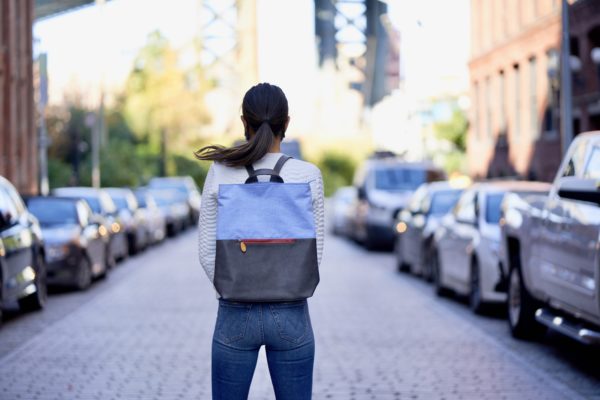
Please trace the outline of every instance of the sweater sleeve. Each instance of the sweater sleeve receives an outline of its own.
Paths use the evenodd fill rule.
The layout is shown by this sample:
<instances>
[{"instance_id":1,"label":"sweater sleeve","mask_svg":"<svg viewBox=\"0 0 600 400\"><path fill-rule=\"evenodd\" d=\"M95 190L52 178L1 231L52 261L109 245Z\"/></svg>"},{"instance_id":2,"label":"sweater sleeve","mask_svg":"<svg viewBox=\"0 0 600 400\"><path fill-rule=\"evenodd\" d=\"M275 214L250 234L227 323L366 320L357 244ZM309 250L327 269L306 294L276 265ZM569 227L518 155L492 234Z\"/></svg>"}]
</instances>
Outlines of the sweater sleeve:
<instances>
[{"instance_id":1,"label":"sweater sleeve","mask_svg":"<svg viewBox=\"0 0 600 400\"><path fill-rule=\"evenodd\" d=\"M215 180L214 163L209 169L203 188L198 226L199 240L199 258L202 266L211 282L213 282L215 265L216 239L217 209L217 193L215 187Z\"/></svg>"},{"instance_id":2,"label":"sweater sleeve","mask_svg":"<svg viewBox=\"0 0 600 400\"><path fill-rule=\"evenodd\" d=\"M319 267L321 264L324 246L325 223L324 196L322 175L319 170L317 177L311 183L312 199L313 209L317 239L317 254Z\"/></svg>"}]
</instances>

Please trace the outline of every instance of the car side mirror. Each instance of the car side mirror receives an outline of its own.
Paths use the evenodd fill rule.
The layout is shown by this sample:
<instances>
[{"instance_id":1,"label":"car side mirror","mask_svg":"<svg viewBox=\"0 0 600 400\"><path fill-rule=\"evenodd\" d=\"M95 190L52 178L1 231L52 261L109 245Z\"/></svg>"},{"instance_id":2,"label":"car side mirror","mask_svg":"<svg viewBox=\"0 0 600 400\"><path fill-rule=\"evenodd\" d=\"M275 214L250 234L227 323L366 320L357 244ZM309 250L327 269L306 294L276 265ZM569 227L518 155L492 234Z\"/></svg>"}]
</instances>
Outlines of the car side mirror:
<instances>
[{"instance_id":1,"label":"car side mirror","mask_svg":"<svg viewBox=\"0 0 600 400\"><path fill-rule=\"evenodd\" d=\"M0 211L0 228L5 228L11 225L12 217L9 211Z\"/></svg>"},{"instance_id":2,"label":"car side mirror","mask_svg":"<svg viewBox=\"0 0 600 400\"><path fill-rule=\"evenodd\" d=\"M594 203L600 205L600 182L594 179L586 179L574 177L562 177L558 183L558 196L564 199L574 200Z\"/></svg>"}]
</instances>

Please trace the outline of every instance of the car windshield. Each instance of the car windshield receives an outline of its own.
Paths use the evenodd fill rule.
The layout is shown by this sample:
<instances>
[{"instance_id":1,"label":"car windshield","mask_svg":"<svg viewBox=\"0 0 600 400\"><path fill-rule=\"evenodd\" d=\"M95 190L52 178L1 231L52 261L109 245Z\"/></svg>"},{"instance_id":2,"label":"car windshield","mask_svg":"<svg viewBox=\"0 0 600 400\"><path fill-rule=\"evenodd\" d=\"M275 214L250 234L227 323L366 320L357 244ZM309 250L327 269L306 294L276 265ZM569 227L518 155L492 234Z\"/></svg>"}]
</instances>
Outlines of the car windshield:
<instances>
[{"instance_id":1,"label":"car windshield","mask_svg":"<svg viewBox=\"0 0 600 400\"><path fill-rule=\"evenodd\" d=\"M119 211L121 210L125 210L129 208L125 197L119 196L112 196L112 199L116 206Z\"/></svg>"},{"instance_id":2,"label":"car windshield","mask_svg":"<svg viewBox=\"0 0 600 400\"><path fill-rule=\"evenodd\" d=\"M499 224L500 219L501 215L501 204L504 197L504 193L494 193L492 194L488 194L486 198L486 206L485 219L487 223L492 224Z\"/></svg>"},{"instance_id":3,"label":"car windshield","mask_svg":"<svg viewBox=\"0 0 600 400\"><path fill-rule=\"evenodd\" d=\"M164 179L155 179L150 182L150 187L158 189L166 189L175 190L183 194L188 194L189 190L184 181Z\"/></svg>"},{"instance_id":4,"label":"car windshield","mask_svg":"<svg viewBox=\"0 0 600 400\"><path fill-rule=\"evenodd\" d=\"M76 207L74 202L69 200L53 199L34 199L36 198L28 200L28 209L39 221L43 225L58 225L77 224L78 222Z\"/></svg>"},{"instance_id":5,"label":"car windshield","mask_svg":"<svg viewBox=\"0 0 600 400\"><path fill-rule=\"evenodd\" d=\"M147 206L146 199L145 195L136 193L136 199L140 208L146 208Z\"/></svg>"},{"instance_id":6,"label":"car windshield","mask_svg":"<svg viewBox=\"0 0 600 400\"><path fill-rule=\"evenodd\" d=\"M426 179L426 172L424 169L406 168L381 168L376 170L375 171L375 188L379 190L390 191L395 191L416 190Z\"/></svg>"},{"instance_id":7,"label":"car windshield","mask_svg":"<svg viewBox=\"0 0 600 400\"><path fill-rule=\"evenodd\" d=\"M173 201L172 197L167 194L158 192L154 192L153 195L158 206L167 206L172 205Z\"/></svg>"},{"instance_id":8,"label":"car windshield","mask_svg":"<svg viewBox=\"0 0 600 400\"><path fill-rule=\"evenodd\" d=\"M437 192L433 194L429 213L433 215L443 215L449 212L456 204L462 192L459 190L450 190L448 191L443 191Z\"/></svg>"},{"instance_id":9,"label":"car windshield","mask_svg":"<svg viewBox=\"0 0 600 400\"><path fill-rule=\"evenodd\" d=\"M89 205L92 210L94 214L102 214L102 210L100 204L99 199L95 197L91 197L87 196L88 197L82 197Z\"/></svg>"}]
</instances>

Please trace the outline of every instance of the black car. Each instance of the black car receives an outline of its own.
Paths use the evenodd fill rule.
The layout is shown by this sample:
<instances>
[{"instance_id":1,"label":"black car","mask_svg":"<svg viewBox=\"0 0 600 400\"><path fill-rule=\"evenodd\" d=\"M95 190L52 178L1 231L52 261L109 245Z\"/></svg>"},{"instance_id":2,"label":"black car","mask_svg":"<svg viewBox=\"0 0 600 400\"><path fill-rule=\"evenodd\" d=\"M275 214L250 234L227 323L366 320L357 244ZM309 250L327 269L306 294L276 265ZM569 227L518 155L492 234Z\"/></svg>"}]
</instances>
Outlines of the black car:
<instances>
[{"instance_id":1,"label":"black car","mask_svg":"<svg viewBox=\"0 0 600 400\"><path fill-rule=\"evenodd\" d=\"M357 171L354 178L354 185L357 189L357 195L354 206L354 220L352 224L353 238L368 248L383 247L391 248L395 240L394 222L399 212L406 207L410 198L414 192L421 184L445 179L445 172L432 164L425 162L408 162L396 157L379 155L366 161Z\"/></svg>"},{"instance_id":2,"label":"black car","mask_svg":"<svg viewBox=\"0 0 600 400\"><path fill-rule=\"evenodd\" d=\"M46 283L46 266L44 260L44 250L41 230L37 220L27 209L20 196L9 181L0 176L0 315L3 307L17 300L21 309L27 311L40 309L44 307L47 298Z\"/></svg>"},{"instance_id":3,"label":"black car","mask_svg":"<svg viewBox=\"0 0 600 400\"><path fill-rule=\"evenodd\" d=\"M53 190L53 194L57 196L81 199L86 201L94 214L94 219L101 222L108 232L110 239L110 254L109 258L112 266L118 260L126 258L129 253L127 236L117 209L112 199L105 190L88 187L66 187L64 188L58 188Z\"/></svg>"},{"instance_id":4,"label":"black car","mask_svg":"<svg viewBox=\"0 0 600 400\"><path fill-rule=\"evenodd\" d=\"M71 198L51 197L31 197L26 199L27 205L31 213L39 220L44 238L48 283L58 285L69 285L81 290L87 289L94 278L106 276L110 266L109 251L109 238L107 229L98 221L94 217L89 205L83 200Z\"/></svg>"},{"instance_id":5,"label":"black car","mask_svg":"<svg viewBox=\"0 0 600 400\"><path fill-rule=\"evenodd\" d=\"M402 271L409 271L415 274L420 275L429 280L431 276L431 257L433 236L443 216L452 210L462 193L464 185L444 181L430 183L421 185L413 195L410 200L407 207L399 213L396 223L396 235L395 252L397 260L398 269Z\"/></svg>"}]
</instances>

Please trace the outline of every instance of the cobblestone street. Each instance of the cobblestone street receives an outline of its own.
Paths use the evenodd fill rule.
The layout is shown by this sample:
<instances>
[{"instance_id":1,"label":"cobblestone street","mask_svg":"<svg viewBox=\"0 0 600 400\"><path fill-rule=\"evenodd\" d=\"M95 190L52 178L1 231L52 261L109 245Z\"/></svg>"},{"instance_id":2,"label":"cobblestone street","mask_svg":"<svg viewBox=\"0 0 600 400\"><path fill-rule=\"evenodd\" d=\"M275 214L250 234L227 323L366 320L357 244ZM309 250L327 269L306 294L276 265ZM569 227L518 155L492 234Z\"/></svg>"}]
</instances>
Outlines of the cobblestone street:
<instances>
[{"instance_id":1,"label":"cobblestone street","mask_svg":"<svg viewBox=\"0 0 600 400\"><path fill-rule=\"evenodd\" d=\"M475 317L458 301L436 298L429 286L413 277L396 273L392 254L370 253L350 242L328 236L320 286L309 304L317 342L314 399L600 399L600 386L593 362L598 362L597 351L588 351L589 365L578 358L587 351L569 342L551 335L541 343L518 342L509 337L504 319L498 316ZM4 400L23 399L132 399L210 399L210 346L217 306L214 294L197 260L195 231L190 232L120 264L107 281L95 283L86 293L63 293L54 295L43 313L11 316L0 329L0 398ZM262 353L251 391L250 399L273 399L266 363Z\"/></svg>"}]
</instances>

